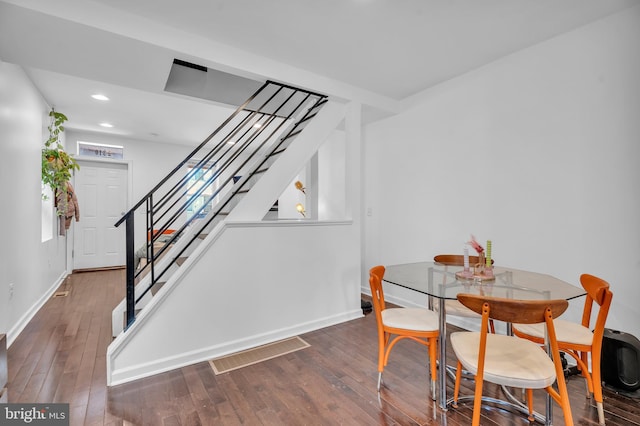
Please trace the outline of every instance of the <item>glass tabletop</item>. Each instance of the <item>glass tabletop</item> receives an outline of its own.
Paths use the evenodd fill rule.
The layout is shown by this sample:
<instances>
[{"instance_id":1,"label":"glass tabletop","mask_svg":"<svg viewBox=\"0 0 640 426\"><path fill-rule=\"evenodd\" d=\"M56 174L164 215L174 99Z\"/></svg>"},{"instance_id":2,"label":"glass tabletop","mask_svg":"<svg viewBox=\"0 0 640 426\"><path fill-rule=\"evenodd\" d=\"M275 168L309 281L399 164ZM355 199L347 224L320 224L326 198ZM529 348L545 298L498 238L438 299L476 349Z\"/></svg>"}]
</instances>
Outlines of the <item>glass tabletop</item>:
<instances>
[{"instance_id":1,"label":"glass tabletop","mask_svg":"<svg viewBox=\"0 0 640 426\"><path fill-rule=\"evenodd\" d=\"M483 294L481 295L518 299L563 299L568 300L582 296L586 294L584 289L556 278L551 275L498 266L494 267L495 280L461 279L456 276L456 272L460 272L463 268L459 266L444 265L433 262L419 262L386 266L384 281L441 299L456 299L459 293Z\"/></svg>"}]
</instances>

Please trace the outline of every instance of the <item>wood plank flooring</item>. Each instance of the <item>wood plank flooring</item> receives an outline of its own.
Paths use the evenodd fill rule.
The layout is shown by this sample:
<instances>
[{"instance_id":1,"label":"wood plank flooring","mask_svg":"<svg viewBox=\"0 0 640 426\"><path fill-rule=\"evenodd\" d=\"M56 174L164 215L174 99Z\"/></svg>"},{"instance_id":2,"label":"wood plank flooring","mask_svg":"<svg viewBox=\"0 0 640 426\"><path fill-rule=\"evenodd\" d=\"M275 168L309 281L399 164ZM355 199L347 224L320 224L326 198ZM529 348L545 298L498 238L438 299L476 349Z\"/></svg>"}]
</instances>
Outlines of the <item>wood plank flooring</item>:
<instances>
[{"instance_id":1,"label":"wood plank flooring","mask_svg":"<svg viewBox=\"0 0 640 426\"><path fill-rule=\"evenodd\" d=\"M8 349L9 381L8 386L9 402L30 403L65 402L70 404L71 425L415 425L442 425L457 426L470 424L472 409L470 404L443 412L430 398L426 351L423 346L410 342L400 342L395 348L384 374L385 384L379 395L376 391L377 371L377 341L374 315L370 314L362 318L302 335L311 347L261 363L216 376L208 364L204 362L111 388L106 387L106 350L111 340L111 309L124 297L124 270L73 273L60 290L70 290L69 296L51 298ZM640 402L605 389L605 411L607 425L640 425ZM585 395L584 380L576 376L568 378L574 421L581 425L597 425L596 407ZM488 406L483 410L482 425L529 425L524 416ZM544 412L544 396L536 393L536 410ZM499 388L486 385L486 395L501 397ZM563 424L561 409L554 408L554 424ZM473 383L467 382L464 392L471 395Z\"/></svg>"}]
</instances>

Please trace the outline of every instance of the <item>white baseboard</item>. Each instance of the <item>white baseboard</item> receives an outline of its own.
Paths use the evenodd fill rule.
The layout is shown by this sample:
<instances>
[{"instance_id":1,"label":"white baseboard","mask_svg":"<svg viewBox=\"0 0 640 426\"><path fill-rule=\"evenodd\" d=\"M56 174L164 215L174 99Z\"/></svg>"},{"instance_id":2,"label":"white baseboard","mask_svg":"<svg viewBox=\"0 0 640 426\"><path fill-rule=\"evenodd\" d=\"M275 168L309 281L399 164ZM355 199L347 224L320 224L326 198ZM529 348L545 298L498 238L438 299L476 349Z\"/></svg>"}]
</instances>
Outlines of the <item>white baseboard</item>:
<instances>
[{"instance_id":1,"label":"white baseboard","mask_svg":"<svg viewBox=\"0 0 640 426\"><path fill-rule=\"evenodd\" d=\"M237 340L223 343L189 352L182 353L178 356L156 360L152 362L109 371L107 375L108 379L108 386L113 386L194 364L273 342L359 318L363 316L362 309L344 313L283 329L275 330L265 334L250 336ZM109 359L111 346L106 354Z\"/></svg>"}]
</instances>

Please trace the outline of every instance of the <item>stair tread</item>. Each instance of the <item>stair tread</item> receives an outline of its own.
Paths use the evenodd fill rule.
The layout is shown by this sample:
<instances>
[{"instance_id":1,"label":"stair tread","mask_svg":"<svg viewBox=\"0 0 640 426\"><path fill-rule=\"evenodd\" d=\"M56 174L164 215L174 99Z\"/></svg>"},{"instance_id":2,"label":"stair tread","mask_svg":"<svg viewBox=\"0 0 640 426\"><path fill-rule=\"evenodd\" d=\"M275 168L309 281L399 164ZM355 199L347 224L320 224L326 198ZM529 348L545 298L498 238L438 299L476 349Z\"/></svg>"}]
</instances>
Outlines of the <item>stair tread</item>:
<instances>
[{"instance_id":1,"label":"stair tread","mask_svg":"<svg viewBox=\"0 0 640 426\"><path fill-rule=\"evenodd\" d=\"M156 282L156 284L151 287L151 294L154 295L166 284L166 281L162 281L164 282Z\"/></svg>"},{"instance_id":2,"label":"stair tread","mask_svg":"<svg viewBox=\"0 0 640 426\"><path fill-rule=\"evenodd\" d=\"M297 130L290 133L284 138L287 139L288 139L293 137L297 135L302 132L303 129L299 129L301 130Z\"/></svg>"}]
</instances>

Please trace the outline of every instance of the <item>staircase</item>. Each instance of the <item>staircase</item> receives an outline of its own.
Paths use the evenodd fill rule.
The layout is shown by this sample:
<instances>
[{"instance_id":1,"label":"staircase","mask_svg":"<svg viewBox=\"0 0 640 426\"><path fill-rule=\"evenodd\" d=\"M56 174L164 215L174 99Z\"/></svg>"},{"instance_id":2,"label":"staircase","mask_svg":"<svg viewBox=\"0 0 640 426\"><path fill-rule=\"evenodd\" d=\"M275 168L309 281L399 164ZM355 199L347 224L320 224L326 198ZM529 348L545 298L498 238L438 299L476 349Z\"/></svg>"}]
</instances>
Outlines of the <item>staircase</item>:
<instances>
[{"instance_id":1,"label":"staircase","mask_svg":"<svg viewBox=\"0 0 640 426\"><path fill-rule=\"evenodd\" d=\"M216 239L224 224L231 215L240 219L250 217L262 219L273 209L274 203L283 186L267 191L255 187L265 178L295 143L328 103L326 96L274 82L266 82L217 129L185 158L154 188L129 210L115 225L126 225L126 299L115 308L112 315L112 329L114 337L131 327L157 292L173 279L180 270L189 267L192 262L190 256L202 249L205 241L209 244ZM340 117L330 113L328 126L335 126ZM285 161L288 165L300 168L304 163L297 162ZM269 187L274 188L273 176ZM276 180L283 173L275 173Z\"/></svg>"}]
</instances>

